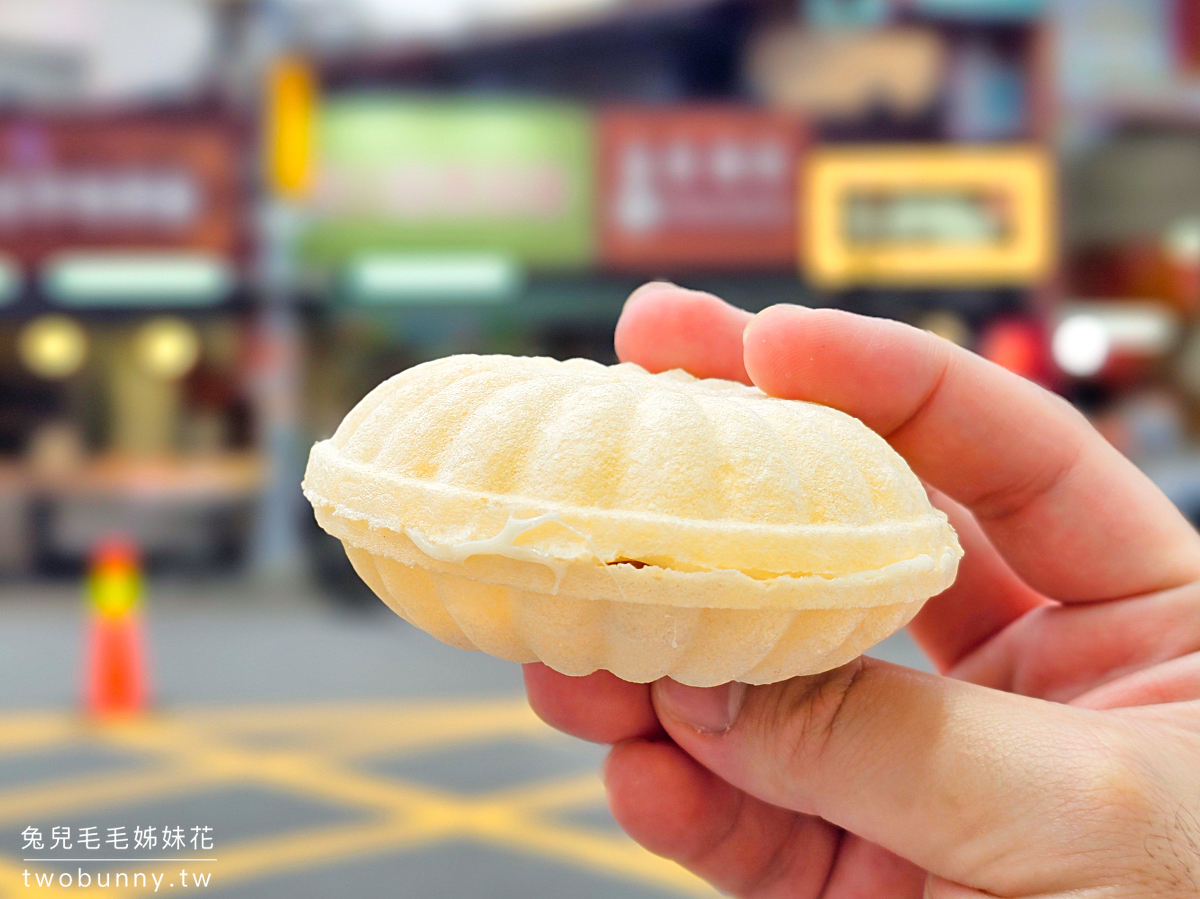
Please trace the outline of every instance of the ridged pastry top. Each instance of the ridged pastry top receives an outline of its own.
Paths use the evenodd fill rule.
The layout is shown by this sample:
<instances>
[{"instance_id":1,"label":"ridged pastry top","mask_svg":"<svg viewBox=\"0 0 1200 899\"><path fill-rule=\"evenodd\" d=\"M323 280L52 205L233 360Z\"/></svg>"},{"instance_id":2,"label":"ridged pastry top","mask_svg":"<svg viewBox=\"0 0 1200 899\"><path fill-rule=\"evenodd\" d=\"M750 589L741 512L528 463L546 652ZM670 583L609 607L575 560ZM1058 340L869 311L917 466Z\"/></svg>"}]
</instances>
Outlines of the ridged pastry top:
<instances>
[{"instance_id":1,"label":"ridged pastry top","mask_svg":"<svg viewBox=\"0 0 1200 899\"><path fill-rule=\"evenodd\" d=\"M958 543L943 514L931 507L921 483L885 441L853 417L821 405L767 397L755 388L729 381L696 379L680 370L653 375L630 363L609 367L585 360L463 355L411 367L376 387L349 413L332 438L314 445L306 474L305 494L335 515L446 548L493 538L516 520L548 516L538 527L521 529L513 543L534 557L611 562L629 560L680 570L736 569L758 578L804 573L831 577L872 570L923 554L937 561Z\"/></svg>"}]
</instances>

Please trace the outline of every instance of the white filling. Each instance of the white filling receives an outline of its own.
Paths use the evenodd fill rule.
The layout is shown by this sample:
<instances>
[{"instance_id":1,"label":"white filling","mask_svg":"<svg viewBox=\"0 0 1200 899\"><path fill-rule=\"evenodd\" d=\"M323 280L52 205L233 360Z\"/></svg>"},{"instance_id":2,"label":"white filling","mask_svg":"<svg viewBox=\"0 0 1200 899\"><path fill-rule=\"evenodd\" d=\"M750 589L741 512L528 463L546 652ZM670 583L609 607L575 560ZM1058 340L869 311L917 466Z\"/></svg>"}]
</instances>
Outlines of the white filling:
<instances>
[{"instance_id":1,"label":"white filling","mask_svg":"<svg viewBox=\"0 0 1200 899\"><path fill-rule=\"evenodd\" d=\"M592 539L575 528L567 524L554 512L526 519L516 519L510 514L508 520L499 533L490 538L451 544L433 543L415 529L406 526L403 531L420 551L434 559L449 563L460 563L475 555L498 555L522 561L528 561L547 566L556 577L551 594L556 595L568 568L573 560L563 559L529 547L514 545L514 541L523 534L545 523L556 523L580 537L590 548L594 556L611 578L624 599L625 592L600 555Z\"/></svg>"},{"instance_id":2,"label":"white filling","mask_svg":"<svg viewBox=\"0 0 1200 899\"><path fill-rule=\"evenodd\" d=\"M404 528L404 532L421 551L432 558L449 563L460 563L475 555L498 555L518 560L541 564L551 569L555 576L555 583L552 593L556 595L570 562L532 548L514 545L514 541L523 534L545 523L554 522L576 533L575 529L565 524L556 513L547 513L530 519L515 519L510 515L508 521L499 533L490 538L451 544L438 544L430 541L418 531L409 527Z\"/></svg>"}]
</instances>

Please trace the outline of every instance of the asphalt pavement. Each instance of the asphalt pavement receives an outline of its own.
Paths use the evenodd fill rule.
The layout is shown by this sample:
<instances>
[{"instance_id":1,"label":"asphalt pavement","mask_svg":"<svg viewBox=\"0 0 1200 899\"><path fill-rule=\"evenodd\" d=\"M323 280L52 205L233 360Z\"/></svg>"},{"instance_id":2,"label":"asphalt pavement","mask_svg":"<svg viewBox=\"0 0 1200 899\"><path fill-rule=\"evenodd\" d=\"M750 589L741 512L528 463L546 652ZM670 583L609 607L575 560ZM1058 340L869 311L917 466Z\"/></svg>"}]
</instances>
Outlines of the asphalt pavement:
<instances>
[{"instance_id":1,"label":"asphalt pavement","mask_svg":"<svg viewBox=\"0 0 1200 899\"><path fill-rule=\"evenodd\" d=\"M186 889L222 897L396 896L417 899L483 899L713 896L711 890L679 868L640 849L621 833L607 812L598 771L605 749L560 735L536 720L522 699L520 666L443 645L378 606L347 611L305 587L217 581L150 583L144 613L154 703L141 718L102 725L86 719L79 704L86 617L76 584L11 585L0 592L0 896L90 892L107 879L104 895L143 896ZM925 667L912 642L901 633L871 653L902 664Z\"/></svg>"}]
</instances>

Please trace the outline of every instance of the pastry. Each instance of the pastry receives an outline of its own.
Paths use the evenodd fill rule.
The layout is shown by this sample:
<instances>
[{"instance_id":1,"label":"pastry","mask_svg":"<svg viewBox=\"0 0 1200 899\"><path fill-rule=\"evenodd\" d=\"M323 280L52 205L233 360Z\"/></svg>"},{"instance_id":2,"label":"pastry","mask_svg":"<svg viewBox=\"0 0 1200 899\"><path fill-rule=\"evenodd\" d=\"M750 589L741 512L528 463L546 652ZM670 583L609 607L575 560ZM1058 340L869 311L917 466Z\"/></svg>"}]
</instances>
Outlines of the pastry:
<instances>
[{"instance_id":1,"label":"pastry","mask_svg":"<svg viewBox=\"0 0 1200 899\"><path fill-rule=\"evenodd\" d=\"M766 683L842 665L911 620L926 599L952 583L962 551L945 515L931 506L921 483L885 441L856 419L826 406L765 396L755 388L729 381L700 380L678 370L653 375L630 362L610 367L585 360L463 355L420 364L378 385L347 415L332 438L314 444L302 486L322 528L341 540L356 571L397 614L447 643L520 662L539 660L570 676L606 668L627 681L646 682L665 676L699 687L728 682Z\"/></svg>"}]
</instances>

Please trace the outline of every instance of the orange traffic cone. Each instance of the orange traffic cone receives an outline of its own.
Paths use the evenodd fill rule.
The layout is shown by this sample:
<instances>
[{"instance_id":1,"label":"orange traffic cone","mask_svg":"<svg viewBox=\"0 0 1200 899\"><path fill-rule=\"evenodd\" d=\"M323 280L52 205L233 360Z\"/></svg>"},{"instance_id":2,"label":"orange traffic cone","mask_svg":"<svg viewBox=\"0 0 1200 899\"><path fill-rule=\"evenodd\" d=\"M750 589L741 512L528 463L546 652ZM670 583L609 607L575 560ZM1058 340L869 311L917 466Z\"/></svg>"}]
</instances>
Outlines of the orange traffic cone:
<instances>
[{"instance_id":1,"label":"orange traffic cone","mask_svg":"<svg viewBox=\"0 0 1200 899\"><path fill-rule=\"evenodd\" d=\"M148 697L142 629L137 609L141 596L140 566L136 549L129 541L118 538L108 538L101 541L94 550L88 580L88 593L91 607L85 675L85 703L89 712L98 716L131 715L144 709Z\"/></svg>"}]
</instances>

